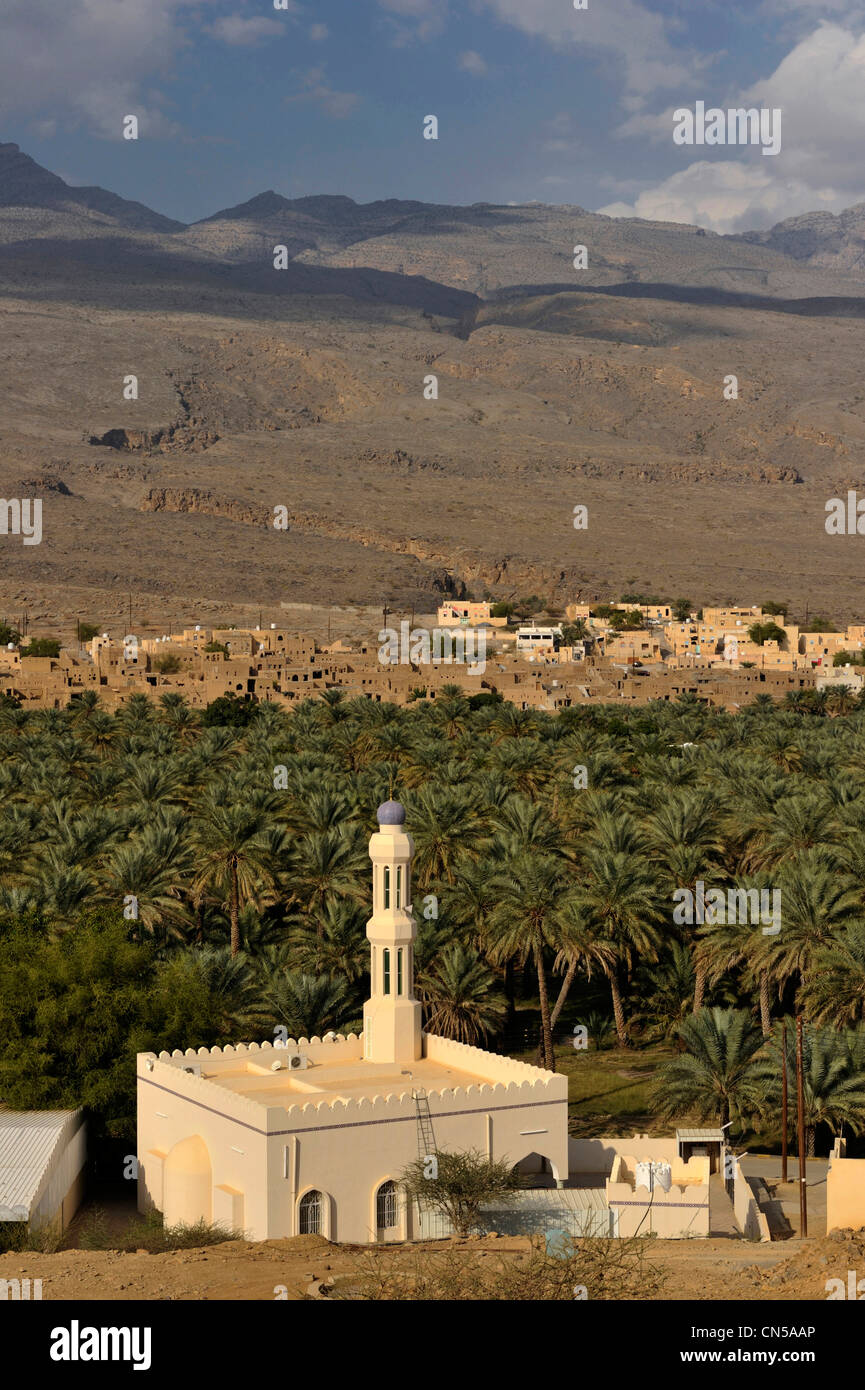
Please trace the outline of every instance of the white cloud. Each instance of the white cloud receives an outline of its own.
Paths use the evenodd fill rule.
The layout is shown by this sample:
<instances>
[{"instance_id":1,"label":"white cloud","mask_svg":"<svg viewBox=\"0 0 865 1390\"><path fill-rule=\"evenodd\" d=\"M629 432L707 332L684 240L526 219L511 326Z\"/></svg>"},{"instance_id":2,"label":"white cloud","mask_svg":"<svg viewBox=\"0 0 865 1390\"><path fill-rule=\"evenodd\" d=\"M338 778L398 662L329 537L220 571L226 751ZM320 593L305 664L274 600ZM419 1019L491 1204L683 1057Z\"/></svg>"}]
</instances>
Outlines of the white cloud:
<instances>
[{"instance_id":1,"label":"white cloud","mask_svg":"<svg viewBox=\"0 0 865 1390\"><path fill-rule=\"evenodd\" d=\"M309 30L309 38L314 41L325 41L329 36L329 30L326 24L322 23L314 23Z\"/></svg>"},{"instance_id":2,"label":"white cloud","mask_svg":"<svg viewBox=\"0 0 865 1390\"><path fill-rule=\"evenodd\" d=\"M347 117L361 99L357 93L339 92L330 86L323 65L309 69L299 77L304 90L286 98L287 103L306 103L318 105L331 117L338 119Z\"/></svg>"},{"instance_id":3,"label":"white cloud","mask_svg":"<svg viewBox=\"0 0 865 1390\"><path fill-rule=\"evenodd\" d=\"M161 93L146 90L144 85L170 72L174 56L188 42L180 19L185 0L62 0L3 0L3 40L0 46L0 89L4 111L25 114L48 114L61 125L83 123L105 138L122 139L122 116L136 113L143 134L174 134L178 128L166 116Z\"/></svg>"},{"instance_id":4,"label":"white cloud","mask_svg":"<svg viewBox=\"0 0 865 1390\"><path fill-rule=\"evenodd\" d=\"M829 186L816 190L810 185L797 179L779 180L768 166L769 160L751 163L727 161L699 161L676 173L655 187L642 191L632 203L614 202L597 210L612 217L634 217L654 221L677 222L704 226L723 233L768 227L790 216L812 210L840 211L856 199Z\"/></svg>"},{"instance_id":5,"label":"white cloud","mask_svg":"<svg viewBox=\"0 0 865 1390\"><path fill-rule=\"evenodd\" d=\"M632 204L614 204L618 216L626 205L628 214L701 223L722 231L766 227L773 222L809 210L839 211L865 198L865 173L862 166L862 151L865 146L865 36L825 21L793 47L768 77L726 98L710 92L700 94L709 106L779 108L782 113L781 153L768 159L750 147L731 160L728 146L723 159L696 161L640 194ZM672 106L661 114L633 116L616 134L648 138L657 144L672 143ZM689 147L674 147L687 158Z\"/></svg>"},{"instance_id":6,"label":"white cloud","mask_svg":"<svg viewBox=\"0 0 865 1390\"><path fill-rule=\"evenodd\" d=\"M416 39L425 40L438 36L444 29L448 15L448 0L378 0L379 7L386 12L391 26L393 43L397 46L403 46Z\"/></svg>"},{"instance_id":7,"label":"white cloud","mask_svg":"<svg viewBox=\"0 0 865 1390\"><path fill-rule=\"evenodd\" d=\"M477 0L481 6L492 11L498 19L563 51L609 52L624 64L627 104L640 104L652 91L670 87L687 80L700 60L691 54L687 66L682 56L669 44L664 18L631 0L595 4L583 11L577 11L565 0Z\"/></svg>"},{"instance_id":8,"label":"white cloud","mask_svg":"<svg viewBox=\"0 0 865 1390\"><path fill-rule=\"evenodd\" d=\"M487 63L481 55L473 50L467 50L459 54L458 61L458 65L461 69L474 75L482 76L486 74L488 70Z\"/></svg>"},{"instance_id":9,"label":"white cloud","mask_svg":"<svg viewBox=\"0 0 865 1390\"><path fill-rule=\"evenodd\" d=\"M210 34L231 46L252 46L274 36L283 36L286 32L284 24L278 19L261 16L247 17L236 15L219 17L210 28Z\"/></svg>"},{"instance_id":10,"label":"white cloud","mask_svg":"<svg viewBox=\"0 0 865 1390\"><path fill-rule=\"evenodd\" d=\"M865 85L865 35L857 36L840 26L826 23L796 45L770 76L742 93L743 102L781 108L783 112L783 146L779 160L784 172L818 185L828 181L859 184L865 133L865 103L862 96Z\"/></svg>"}]
</instances>

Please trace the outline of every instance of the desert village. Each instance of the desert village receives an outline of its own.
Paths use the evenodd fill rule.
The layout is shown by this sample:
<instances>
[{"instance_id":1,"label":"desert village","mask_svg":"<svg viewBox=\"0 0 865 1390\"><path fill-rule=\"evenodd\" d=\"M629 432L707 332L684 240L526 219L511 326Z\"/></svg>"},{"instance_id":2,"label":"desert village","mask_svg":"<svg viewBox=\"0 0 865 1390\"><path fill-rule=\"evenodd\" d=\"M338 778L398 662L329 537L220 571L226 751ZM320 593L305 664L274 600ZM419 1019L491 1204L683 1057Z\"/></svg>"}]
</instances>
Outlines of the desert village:
<instances>
[{"instance_id":1,"label":"desert village","mask_svg":"<svg viewBox=\"0 0 865 1390\"><path fill-rule=\"evenodd\" d=\"M565 622L581 624L586 637L567 646L560 622L510 626L507 619L491 617L491 603L447 601L425 625L402 621L402 637L433 637L431 658L412 659L414 647L404 640L394 660L374 638L352 644L340 640L324 646L283 626L214 628L200 625L154 637L104 633L85 643L61 648L57 656L29 656L13 643L0 651L0 693L18 699L23 707L64 708L87 690L97 693L104 708L113 713L136 692L155 696L180 693L192 708L202 708L223 695L287 706L335 689L347 697L404 705L418 698L434 699L441 686L458 683L467 695L494 693L522 708L555 712L575 704L670 700L689 693L711 705L734 710L764 692L779 700L792 690L846 687L858 693L865 682L865 666L833 663L841 653L860 663L865 642L865 624L856 623L839 632L808 631L755 607L706 608L682 621L674 619L670 605L641 605L642 625L622 629L609 621L612 610L634 614L636 604L602 604L605 616L593 616L590 604L568 604ZM783 636L757 643L747 635L754 625L774 624ZM482 641L483 661L470 657Z\"/></svg>"}]
</instances>

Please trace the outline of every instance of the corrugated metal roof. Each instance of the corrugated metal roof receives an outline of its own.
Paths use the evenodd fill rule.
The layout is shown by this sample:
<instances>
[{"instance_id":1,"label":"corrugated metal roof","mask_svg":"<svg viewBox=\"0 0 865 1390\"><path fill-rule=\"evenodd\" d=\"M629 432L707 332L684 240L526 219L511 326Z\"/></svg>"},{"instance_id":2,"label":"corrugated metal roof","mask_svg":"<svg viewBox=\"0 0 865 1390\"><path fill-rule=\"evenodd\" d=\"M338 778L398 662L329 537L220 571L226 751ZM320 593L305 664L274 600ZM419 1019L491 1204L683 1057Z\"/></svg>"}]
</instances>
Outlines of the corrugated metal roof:
<instances>
[{"instance_id":1,"label":"corrugated metal roof","mask_svg":"<svg viewBox=\"0 0 865 1390\"><path fill-rule=\"evenodd\" d=\"M521 1189L518 1200L520 1208L535 1207L549 1209L582 1211L590 1209L607 1210L606 1192L604 1187L568 1187L560 1189L550 1188Z\"/></svg>"},{"instance_id":2,"label":"corrugated metal roof","mask_svg":"<svg viewBox=\"0 0 865 1390\"><path fill-rule=\"evenodd\" d=\"M676 1129L676 1135L677 1141L694 1142L701 1142L722 1141L725 1135L721 1128L715 1129Z\"/></svg>"},{"instance_id":3,"label":"corrugated metal roof","mask_svg":"<svg viewBox=\"0 0 865 1390\"><path fill-rule=\"evenodd\" d=\"M27 1221L45 1174L55 1154L59 1152L74 1127L73 1120L80 1112L72 1110L40 1112L20 1112L0 1110L0 1221Z\"/></svg>"}]
</instances>

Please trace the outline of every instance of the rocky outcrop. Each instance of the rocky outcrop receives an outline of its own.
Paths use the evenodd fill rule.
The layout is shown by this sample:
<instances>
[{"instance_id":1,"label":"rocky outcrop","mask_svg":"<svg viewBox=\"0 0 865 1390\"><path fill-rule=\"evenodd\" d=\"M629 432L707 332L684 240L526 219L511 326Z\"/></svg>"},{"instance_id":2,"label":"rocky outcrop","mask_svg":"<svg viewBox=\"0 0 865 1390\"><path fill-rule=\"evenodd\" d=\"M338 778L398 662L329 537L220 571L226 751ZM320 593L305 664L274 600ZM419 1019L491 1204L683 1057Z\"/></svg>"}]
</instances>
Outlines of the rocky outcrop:
<instances>
[{"instance_id":1,"label":"rocky outcrop","mask_svg":"<svg viewBox=\"0 0 865 1390\"><path fill-rule=\"evenodd\" d=\"M87 439L90 445L107 447L119 451L148 452L200 452L217 442L221 436L213 430L182 425L173 425L152 431L121 428L110 429L101 435L92 435Z\"/></svg>"}]
</instances>

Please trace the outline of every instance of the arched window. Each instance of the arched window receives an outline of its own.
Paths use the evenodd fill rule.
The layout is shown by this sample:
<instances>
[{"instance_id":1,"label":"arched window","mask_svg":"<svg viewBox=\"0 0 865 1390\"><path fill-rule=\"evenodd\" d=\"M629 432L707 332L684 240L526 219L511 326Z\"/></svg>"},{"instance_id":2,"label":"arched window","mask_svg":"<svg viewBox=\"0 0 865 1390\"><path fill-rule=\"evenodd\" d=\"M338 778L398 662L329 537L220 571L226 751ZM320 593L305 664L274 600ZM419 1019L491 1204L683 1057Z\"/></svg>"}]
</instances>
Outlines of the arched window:
<instances>
[{"instance_id":1,"label":"arched window","mask_svg":"<svg viewBox=\"0 0 865 1390\"><path fill-rule=\"evenodd\" d=\"M378 1230L392 1229L398 1225L398 1209L397 1188L395 1182L388 1180L379 1187L376 1199L376 1225Z\"/></svg>"},{"instance_id":2,"label":"arched window","mask_svg":"<svg viewBox=\"0 0 865 1390\"><path fill-rule=\"evenodd\" d=\"M384 889L384 909L390 909L390 866L385 865L383 873Z\"/></svg>"},{"instance_id":3,"label":"arched window","mask_svg":"<svg viewBox=\"0 0 865 1390\"><path fill-rule=\"evenodd\" d=\"M300 1205L299 1234L322 1234L323 1200L321 1192L317 1190L311 1190L302 1197Z\"/></svg>"},{"instance_id":4,"label":"arched window","mask_svg":"<svg viewBox=\"0 0 865 1390\"><path fill-rule=\"evenodd\" d=\"M404 953L402 948L397 949L397 995L400 996L403 994L403 959Z\"/></svg>"},{"instance_id":5,"label":"arched window","mask_svg":"<svg viewBox=\"0 0 865 1390\"><path fill-rule=\"evenodd\" d=\"M396 870L396 901L395 905L398 910L401 906L402 868L398 866Z\"/></svg>"},{"instance_id":6,"label":"arched window","mask_svg":"<svg viewBox=\"0 0 865 1390\"><path fill-rule=\"evenodd\" d=\"M383 961L383 985L382 992L386 995L390 994L391 990L391 952L389 948L384 948L382 953Z\"/></svg>"}]
</instances>

